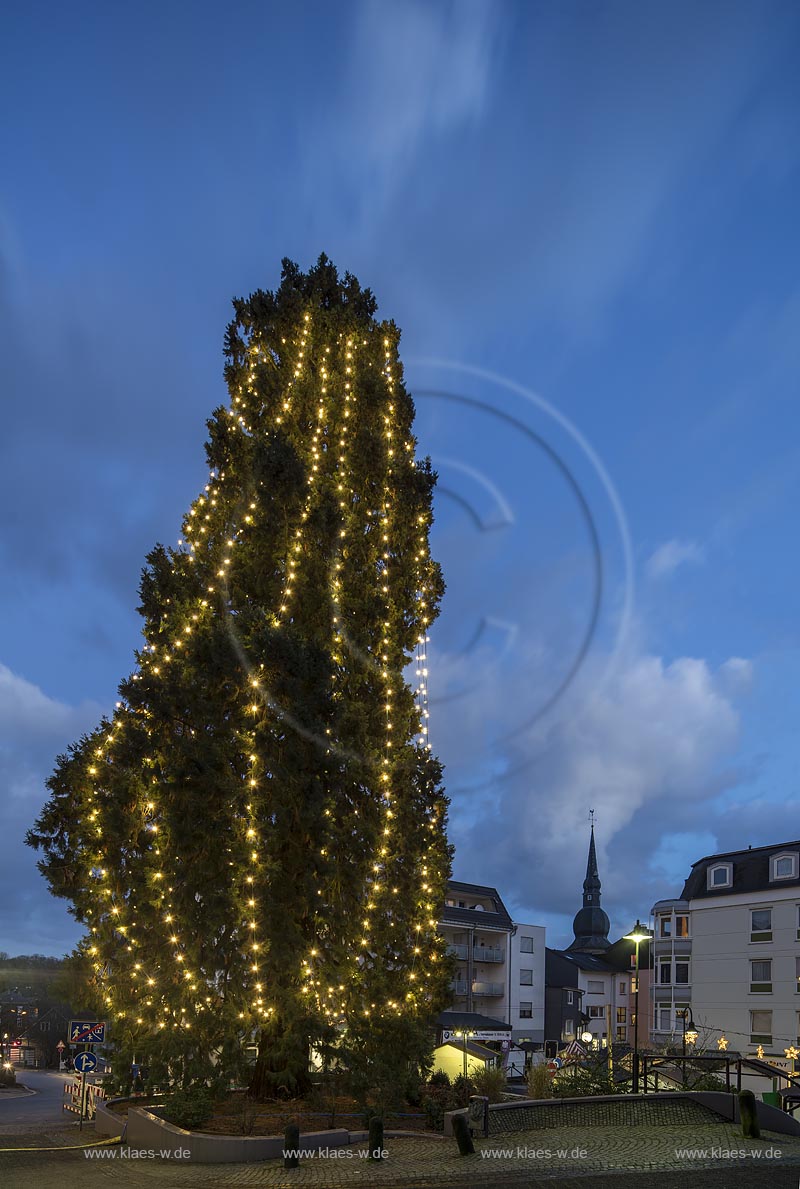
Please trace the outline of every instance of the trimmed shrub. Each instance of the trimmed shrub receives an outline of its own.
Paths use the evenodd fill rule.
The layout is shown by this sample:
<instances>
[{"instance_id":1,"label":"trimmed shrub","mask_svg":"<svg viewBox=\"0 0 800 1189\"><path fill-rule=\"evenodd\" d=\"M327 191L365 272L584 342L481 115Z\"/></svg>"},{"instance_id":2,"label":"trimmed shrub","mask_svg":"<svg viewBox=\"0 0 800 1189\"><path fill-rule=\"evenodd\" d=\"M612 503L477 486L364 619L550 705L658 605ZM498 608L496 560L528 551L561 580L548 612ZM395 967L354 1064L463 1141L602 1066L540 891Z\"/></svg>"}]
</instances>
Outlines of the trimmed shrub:
<instances>
[{"instance_id":1,"label":"trimmed shrub","mask_svg":"<svg viewBox=\"0 0 800 1189\"><path fill-rule=\"evenodd\" d=\"M160 1107L159 1113L166 1121L186 1130L198 1130L213 1116L214 1101L211 1093L206 1086L182 1090L178 1090L168 1095Z\"/></svg>"}]
</instances>

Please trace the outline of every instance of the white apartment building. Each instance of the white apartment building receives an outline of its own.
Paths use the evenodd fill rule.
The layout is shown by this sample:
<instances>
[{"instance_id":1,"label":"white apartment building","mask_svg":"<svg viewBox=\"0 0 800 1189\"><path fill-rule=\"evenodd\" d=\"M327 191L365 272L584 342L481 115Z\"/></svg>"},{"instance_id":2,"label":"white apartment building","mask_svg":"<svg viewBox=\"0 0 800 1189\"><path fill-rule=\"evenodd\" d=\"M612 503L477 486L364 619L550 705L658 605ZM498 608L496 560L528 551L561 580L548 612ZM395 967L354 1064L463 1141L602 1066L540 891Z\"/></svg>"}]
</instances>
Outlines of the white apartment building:
<instances>
[{"instance_id":1,"label":"white apartment building","mask_svg":"<svg viewBox=\"0 0 800 1189\"><path fill-rule=\"evenodd\" d=\"M448 943L448 947L458 960L458 968L453 984L452 1012L471 1013L511 1026L511 1039L542 1042L544 1029L544 987L545 929L541 926L514 924L496 888L450 880L439 928Z\"/></svg>"},{"instance_id":2,"label":"white apartment building","mask_svg":"<svg viewBox=\"0 0 800 1189\"><path fill-rule=\"evenodd\" d=\"M510 938L511 960L511 982L510 1005L508 1020L512 1027L512 1041L544 1042L545 977L545 927L519 923L515 923L515 929Z\"/></svg>"},{"instance_id":3,"label":"white apartment building","mask_svg":"<svg viewBox=\"0 0 800 1189\"><path fill-rule=\"evenodd\" d=\"M800 840L776 845L708 856L695 863L678 900L661 900L653 907L654 921L652 1004L655 1041L681 1041L684 1008L690 1008L693 1027L700 1035L700 1043L712 1049L723 1035L730 1050L754 1056L760 1046L766 1054L783 1060L785 1048L800 1043Z\"/></svg>"}]
</instances>

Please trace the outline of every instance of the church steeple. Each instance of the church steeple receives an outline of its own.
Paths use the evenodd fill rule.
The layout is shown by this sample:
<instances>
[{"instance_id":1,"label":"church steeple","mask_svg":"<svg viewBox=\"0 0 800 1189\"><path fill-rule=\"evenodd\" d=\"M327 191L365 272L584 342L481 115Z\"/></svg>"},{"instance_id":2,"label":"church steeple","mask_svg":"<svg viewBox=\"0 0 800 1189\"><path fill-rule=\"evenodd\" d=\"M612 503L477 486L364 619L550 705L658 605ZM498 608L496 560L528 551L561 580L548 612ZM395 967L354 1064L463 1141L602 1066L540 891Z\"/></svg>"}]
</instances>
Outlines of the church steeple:
<instances>
[{"instance_id":1,"label":"church steeple","mask_svg":"<svg viewBox=\"0 0 800 1189\"><path fill-rule=\"evenodd\" d=\"M601 897L601 884L597 864L594 834L594 823L592 818L587 866L583 887L583 907L599 906Z\"/></svg>"},{"instance_id":2,"label":"church steeple","mask_svg":"<svg viewBox=\"0 0 800 1189\"><path fill-rule=\"evenodd\" d=\"M594 811L591 810L590 838L586 874L583 885L583 906L576 915L573 922L574 939L568 950L589 953L600 953L611 947L608 938L610 925L609 918L601 907L601 883L598 870L594 834Z\"/></svg>"}]
</instances>

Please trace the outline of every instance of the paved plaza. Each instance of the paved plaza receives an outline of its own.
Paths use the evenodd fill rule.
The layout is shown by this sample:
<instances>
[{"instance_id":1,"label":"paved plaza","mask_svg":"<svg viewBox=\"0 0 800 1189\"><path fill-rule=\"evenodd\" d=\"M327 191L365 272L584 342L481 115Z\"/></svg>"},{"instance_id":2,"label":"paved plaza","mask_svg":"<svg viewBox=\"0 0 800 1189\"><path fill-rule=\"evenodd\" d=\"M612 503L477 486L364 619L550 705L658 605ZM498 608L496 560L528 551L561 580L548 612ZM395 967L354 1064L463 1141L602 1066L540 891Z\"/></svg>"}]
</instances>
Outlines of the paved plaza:
<instances>
[{"instance_id":1,"label":"paved plaza","mask_svg":"<svg viewBox=\"0 0 800 1189\"><path fill-rule=\"evenodd\" d=\"M635 1189L635 1185L733 1187L740 1185L797 1186L800 1179L800 1138L765 1134L759 1141L744 1141L736 1125L721 1123L686 1132L683 1128L578 1129L529 1131L477 1142L475 1156L460 1157L454 1140L419 1136L386 1137L387 1160L377 1163L366 1160L366 1144L338 1150L338 1155L305 1158L298 1169L285 1170L279 1160L247 1165L181 1165L179 1160L133 1156L125 1145L111 1144L80 1150L70 1145L95 1141L91 1131L80 1136L74 1123L37 1132L0 1137L0 1181L11 1189L34 1183L38 1189L64 1189L64 1185L119 1185L125 1189L181 1186L269 1186L276 1187L302 1186L335 1189L339 1186L405 1187L546 1185L550 1183L592 1189L593 1185ZM680 1154L680 1149L697 1149L692 1155Z\"/></svg>"}]
</instances>

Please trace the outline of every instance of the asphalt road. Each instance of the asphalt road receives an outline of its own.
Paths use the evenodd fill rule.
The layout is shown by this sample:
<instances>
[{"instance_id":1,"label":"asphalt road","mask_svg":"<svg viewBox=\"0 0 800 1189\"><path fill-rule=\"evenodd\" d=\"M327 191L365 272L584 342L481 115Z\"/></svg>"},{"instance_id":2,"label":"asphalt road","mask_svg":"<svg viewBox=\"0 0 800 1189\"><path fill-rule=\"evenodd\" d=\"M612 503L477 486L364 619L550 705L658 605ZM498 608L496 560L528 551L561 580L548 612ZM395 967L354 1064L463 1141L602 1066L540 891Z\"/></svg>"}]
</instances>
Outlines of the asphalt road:
<instances>
[{"instance_id":1,"label":"asphalt road","mask_svg":"<svg viewBox=\"0 0 800 1189\"><path fill-rule=\"evenodd\" d=\"M67 1077L63 1074L55 1072L26 1070L18 1073L17 1082L34 1090L34 1094L11 1098L0 1098L0 1135L63 1122L66 1112L62 1112L63 1087Z\"/></svg>"}]
</instances>

